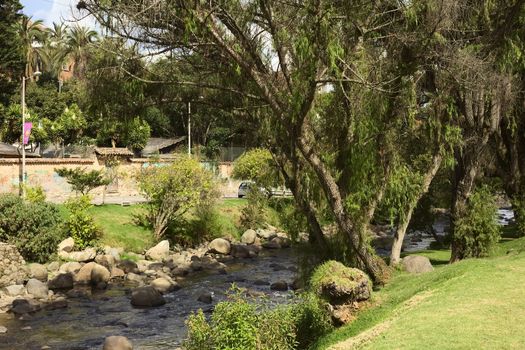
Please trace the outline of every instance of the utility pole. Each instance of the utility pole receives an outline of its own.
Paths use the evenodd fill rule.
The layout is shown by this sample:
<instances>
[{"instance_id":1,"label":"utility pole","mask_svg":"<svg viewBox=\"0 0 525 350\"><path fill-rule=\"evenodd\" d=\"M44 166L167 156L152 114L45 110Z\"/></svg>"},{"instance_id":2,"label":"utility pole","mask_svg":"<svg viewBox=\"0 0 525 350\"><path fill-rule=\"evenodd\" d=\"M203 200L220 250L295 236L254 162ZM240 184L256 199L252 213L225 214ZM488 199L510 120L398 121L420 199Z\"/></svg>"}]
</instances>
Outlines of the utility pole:
<instances>
[{"instance_id":1,"label":"utility pole","mask_svg":"<svg viewBox=\"0 0 525 350\"><path fill-rule=\"evenodd\" d=\"M191 157L191 101L188 101L187 105L188 121L188 156Z\"/></svg>"},{"instance_id":2,"label":"utility pole","mask_svg":"<svg viewBox=\"0 0 525 350\"><path fill-rule=\"evenodd\" d=\"M25 134L25 94L26 78L25 75L22 79L22 92L21 96L22 102L21 100L22 108L22 132L21 136L22 156L22 187L21 185L22 198L25 199L26 197L26 177L25 164L26 166L25 144L24 140Z\"/></svg>"}]
</instances>

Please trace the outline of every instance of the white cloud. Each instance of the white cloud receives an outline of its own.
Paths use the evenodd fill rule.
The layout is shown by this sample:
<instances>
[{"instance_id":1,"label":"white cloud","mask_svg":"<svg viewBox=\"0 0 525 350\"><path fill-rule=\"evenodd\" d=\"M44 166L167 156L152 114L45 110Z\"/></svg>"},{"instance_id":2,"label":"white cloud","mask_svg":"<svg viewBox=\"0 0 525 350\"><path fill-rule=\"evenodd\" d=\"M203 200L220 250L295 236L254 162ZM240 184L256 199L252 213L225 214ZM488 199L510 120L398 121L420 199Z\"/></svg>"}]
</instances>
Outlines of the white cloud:
<instances>
[{"instance_id":1,"label":"white cloud","mask_svg":"<svg viewBox=\"0 0 525 350\"><path fill-rule=\"evenodd\" d=\"M47 26L52 26L53 22L59 23L64 22L69 25L71 25L75 23L92 28L96 28L96 23L93 17L90 16L86 17L85 11L81 13L76 9L76 5L79 0L49 0L53 2L52 7L48 13L41 17L44 17L44 21Z\"/></svg>"}]
</instances>

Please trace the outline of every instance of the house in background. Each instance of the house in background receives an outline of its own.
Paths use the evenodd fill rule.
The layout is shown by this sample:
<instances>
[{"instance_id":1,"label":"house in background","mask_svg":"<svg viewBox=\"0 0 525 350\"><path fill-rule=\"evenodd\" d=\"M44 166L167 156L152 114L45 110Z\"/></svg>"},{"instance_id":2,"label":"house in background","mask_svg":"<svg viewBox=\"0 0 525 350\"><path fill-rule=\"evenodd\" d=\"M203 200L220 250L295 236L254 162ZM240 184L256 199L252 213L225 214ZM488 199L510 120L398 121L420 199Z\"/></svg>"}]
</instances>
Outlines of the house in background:
<instances>
[{"instance_id":1,"label":"house in background","mask_svg":"<svg viewBox=\"0 0 525 350\"><path fill-rule=\"evenodd\" d=\"M0 142L0 158L22 158L22 150L15 146L5 143ZM41 156L40 155L36 153L30 152L26 150L26 157L29 158L38 158Z\"/></svg>"},{"instance_id":2,"label":"house in background","mask_svg":"<svg viewBox=\"0 0 525 350\"><path fill-rule=\"evenodd\" d=\"M148 139L147 144L141 152L141 157L147 158L155 156L162 156L162 158L169 158L173 157L172 153L180 146L185 139L186 141L186 136L180 136L182 137L168 138L152 138Z\"/></svg>"}]
</instances>

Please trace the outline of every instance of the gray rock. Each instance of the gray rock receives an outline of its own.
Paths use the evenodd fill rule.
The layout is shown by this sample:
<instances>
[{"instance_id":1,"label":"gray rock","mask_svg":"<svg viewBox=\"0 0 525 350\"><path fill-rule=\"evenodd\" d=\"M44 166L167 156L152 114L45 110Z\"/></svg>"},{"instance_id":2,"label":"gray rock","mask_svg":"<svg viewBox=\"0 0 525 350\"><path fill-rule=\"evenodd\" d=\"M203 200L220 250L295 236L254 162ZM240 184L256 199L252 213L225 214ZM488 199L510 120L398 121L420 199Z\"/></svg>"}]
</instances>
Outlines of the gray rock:
<instances>
[{"instance_id":1,"label":"gray rock","mask_svg":"<svg viewBox=\"0 0 525 350\"><path fill-rule=\"evenodd\" d=\"M216 238L208 245L209 251L212 253L222 254L225 255L229 254L231 249L230 242L222 238Z\"/></svg>"},{"instance_id":2,"label":"gray rock","mask_svg":"<svg viewBox=\"0 0 525 350\"><path fill-rule=\"evenodd\" d=\"M150 285L158 291L163 294L168 293L176 289L178 286L175 282L171 281L166 278L161 278L156 279L152 281Z\"/></svg>"},{"instance_id":3,"label":"gray rock","mask_svg":"<svg viewBox=\"0 0 525 350\"><path fill-rule=\"evenodd\" d=\"M59 270L60 266L59 262L55 261L48 264L47 267L48 272L55 272Z\"/></svg>"},{"instance_id":4,"label":"gray rock","mask_svg":"<svg viewBox=\"0 0 525 350\"><path fill-rule=\"evenodd\" d=\"M69 253L69 252L73 251L75 243L73 238L72 237L68 237L68 238L59 243L58 248L58 252L62 252L61 251Z\"/></svg>"},{"instance_id":5,"label":"gray rock","mask_svg":"<svg viewBox=\"0 0 525 350\"><path fill-rule=\"evenodd\" d=\"M97 255L95 258L95 262L105 267L109 270L111 270L111 268L115 266L116 261L114 256L112 255L107 254L103 255Z\"/></svg>"},{"instance_id":6,"label":"gray rock","mask_svg":"<svg viewBox=\"0 0 525 350\"><path fill-rule=\"evenodd\" d=\"M131 303L133 306L148 307L160 306L165 304L166 302L164 298L161 293L154 288L150 286L141 287L137 288L132 291L131 299Z\"/></svg>"},{"instance_id":7,"label":"gray rock","mask_svg":"<svg viewBox=\"0 0 525 350\"><path fill-rule=\"evenodd\" d=\"M138 268L137 264L133 261L129 260L123 260L118 263L117 267L121 269L126 273L138 273Z\"/></svg>"},{"instance_id":8,"label":"gray rock","mask_svg":"<svg viewBox=\"0 0 525 350\"><path fill-rule=\"evenodd\" d=\"M127 280L131 282L139 283L143 283L143 277L137 274L131 272L126 275L126 280Z\"/></svg>"},{"instance_id":9,"label":"gray rock","mask_svg":"<svg viewBox=\"0 0 525 350\"><path fill-rule=\"evenodd\" d=\"M168 240L164 240L160 242L155 246L149 249L146 253L146 257L147 259L160 261L167 259L169 255L169 248L170 248Z\"/></svg>"},{"instance_id":10,"label":"gray rock","mask_svg":"<svg viewBox=\"0 0 525 350\"><path fill-rule=\"evenodd\" d=\"M283 281L277 281L273 283L272 283L270 287L271 290L280 291L286 291L288 290L288 286L287 282Z\"/></svg>"},{"instance_id":11,"label":"gray rock","mask_svg":"<svg viewBox=\"0 0 525 350\"><path fill-rule=\"evenodd\" d=\"M112 279L115 278L121 278L125 276L125 272L121 269L117 267L113 267L110 272L111 276L110 278Z\"/></svg>"},{"instance_id":12,"label":"gray rock","mask_svg":"<svg viewBox=\"0 0 525 350\"><path fill-rule=\"evenodd\" d=\"M51 289L69 289L73 288L73 284L74 280L73 275L72 273L61 273L53 278L52 280L48 281L48 287Z\"/></svg>"},{"instance_id":13,"label":"gray rock","mask_svg":"<svg viewBox=\"0 0 525 350\"><path fill-rule=\"evenodd\" d=\"M252 244L254 243L256 238L257 238L257 234L254 230L250 229L246 230L241 237L241 242L247 244Z\"/></svg>"},{"instance_id":14,"label":"gray rock","mask_svg":"<svg viewBox=\"0 0 525 350\"><path fill-rule=\"evenodd\" d=\"M281 247L281 246L278 241L274 240L273 240L266 242L262 244L262 247L268 249L280 249Z\"/></svg>"},{"instance_id":15,"label":"gray rock","mask_svg":"<svg viewBox=\"0 0 525 350\"><path fill-rule=\"evenodd\" d=\"M59 269L59 273L77 273L82 267L82 265L78 262L69 262L62 264Z\"/></svg>"},{"instance_id":16,"label":"gray rock","mask_svg":"<svg viewBox=\"0 0 525 350\"><path fill-rule=\"evenodd\" d=\"M34 278L30 278L32 279L29 279L26 285L26 289L28 293L32 295L36 298L42 299L46 299L48 296L48 292L49 290L46 284Z\"/></svg>"},{"instance_id":17,"label":"gray rock","mask_svg":"<svg viewBox=\"0 0 525 350\"><path fill-rule=\"evenodd\" d=\"M6 327L2 326L0 326L0 334L4 334L7 333L8 329Z\"/></svg>"},{"instance_id":18,"label":"gray rock","mask_svg":"<svg viewBox=\"0 0 525 350\"><path fill-rule=\"evenodd\" d=\"M37 263L33 263L28 266L29 273L29 277L34 278L43 282L47 282L48 277L48 273L47 268L43 265Z\"/></svg>"},{"instance_id":19,"label":"gray rock","mask_svg":"<svg viewBox=\"0 0 525 350\"><path fill-rule=\"evenodd\" d=\"M105 267L101 265L95 263L92 269L91 274L91 282L93 285L97 285L101 283L107 283L109 280L111 275L109 270Z\"/></svg>"},{"instance_id":20,"label":"gray rock","mask_svg":"<svg viewBox=\"0 0 525 350\"><path fill-rule=\"evenodd\" d=\"M200 296L196 299L200 302L208 304L211 304L213 299L212 294L209 292L205 292L200 295L198 295Z\"/></svg>"},{"instance_id":21,"label":"gray rock","mask_svg":"<svg viewBox=\"0 0 525 350\"><path fill-rule=\"evenodd\" d=\"M105 339L103 347L103 350L132 350L133 346L129 339L123 336L110 336Z\"/></svg>"},{"instance_id":22,"label":"gray rock","mask_svg":"<svg viewBox=\"0 0 525 350\"><path fill-rule=\"evenodd\" d=\"M9 296L15 297L18 296L22 295L25 293L25 289L24 285L11 285L3 288L4 292Z\"/></svg>"},{"instance_id":23,"label":"gray rock","mask_svg":"<svg viewBox=\"0 0 525 350\"><path fill-rule=\"evenodd\" d=\"M252 245L248 245L232 244L231 247L231 255L235 258L253 258L258 256L260 247Z\"/></svg>"},{"instance_id":24,"label":"gray rock","mask_svg":"<svg viewBox=\"0 0 525 350\"><path fill-rule=\"evenodd\" d=\"M79 262L85 262L92 261L95 259L96 255L96 250L93 248L86 248L86 249L82 251L78 251L67 253L66 258L72 260Z\"/></svg>"},{"instance_id":25,"label":"gray rock","mask_svg":"<svg viewBox=\"0 0 525 350\"><path fill-rule=\"evenodd\" d=\"M76 283L81 284L89 284L91 281L91 276L92 270L96 263L92 262L90 262L81 267L81 268L78 272L74 277Z\"/></svg>"},{"instance_id":26,"label":"gray rock","mask_svg":"<svg viewBox=\"0 0 525 350\"><path fill-rule=\"evenodd\" d=\"M12 303L10 310L13 313L18 315L30 313L38 311L41 307L33 301L28 300L24 299L15 299Z\"/></svg>"},{"instance_id":27,"label":"gray rock","mask_svg":"<svg viewBox=\"0 0 525 350\"><path fill-rule=\"evenodd\" d=\"M424 273L428 272L433 271L433 267L428 257L413 255L405 257L402 261L402 265L407 272L415 274Z\"/></svg>"},{"instance_id":28,"label":"gray rock","mask_svg":"<svg viewBox=\"0 0 525 350\"><path fill-rule=\"evenodd\" d=\"M269 230L262 229L258 229L256 232L258 237L259 237L266 240L270 240L274 237L276 236L276 232L273 230L267 229Z\"/></svg>"}]
</instances>

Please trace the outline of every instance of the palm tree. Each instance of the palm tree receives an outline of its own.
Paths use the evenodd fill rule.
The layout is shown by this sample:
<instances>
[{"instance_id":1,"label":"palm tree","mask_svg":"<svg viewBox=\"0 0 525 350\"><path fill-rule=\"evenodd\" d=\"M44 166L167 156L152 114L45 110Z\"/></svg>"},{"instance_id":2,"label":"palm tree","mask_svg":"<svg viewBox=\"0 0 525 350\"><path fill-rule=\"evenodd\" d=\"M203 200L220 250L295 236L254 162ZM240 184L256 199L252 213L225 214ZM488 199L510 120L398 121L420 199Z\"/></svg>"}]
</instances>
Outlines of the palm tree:
<instances>
[{"instance_id":1,"label":"palm tree","mask_svg":"<svg viewBox=\"0 0 525 350\"><path fill-rule=\"evenodd\" d=\"M33 80L33 72L39 65L40 58L38 53L39 49L39 44L43 44L46 39L47 31L43 25L42 20L33 21L31 17L23 16L19 24L18 32L22 42L26 58L25 76Z\"/></svg>"},{"instance_id":2,"label":"palm tree","mask_svg":"<svg viewBox=\"0 0 525 350\"><path fill-rule=\"evenodd\" d=\"M86 62L87 58L87 48L98 38L98 34L94 31L86 27L76 25L70 29L67 35L68 56L74 61L75 65L74 74L76 77L80 77L84 75Z\"/></svg>"},{"instance_id":3,"label":"palm tree","mask_svg":"<svg viewBox=\"0 0 525 350\"><path fill-rule=\"evenodd\" d=\"M45 70L51 72L52 75L60 81L61 77L61 73L68 54L67 37L67 31L68 27L62 23L59 24L54 22L53 24L53 28L49 30L49 34L47 39L43 46L38 50L43 63Z\"/></svg>"}]
</instances>

